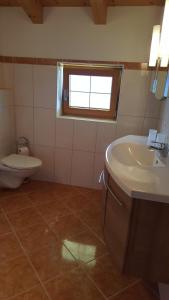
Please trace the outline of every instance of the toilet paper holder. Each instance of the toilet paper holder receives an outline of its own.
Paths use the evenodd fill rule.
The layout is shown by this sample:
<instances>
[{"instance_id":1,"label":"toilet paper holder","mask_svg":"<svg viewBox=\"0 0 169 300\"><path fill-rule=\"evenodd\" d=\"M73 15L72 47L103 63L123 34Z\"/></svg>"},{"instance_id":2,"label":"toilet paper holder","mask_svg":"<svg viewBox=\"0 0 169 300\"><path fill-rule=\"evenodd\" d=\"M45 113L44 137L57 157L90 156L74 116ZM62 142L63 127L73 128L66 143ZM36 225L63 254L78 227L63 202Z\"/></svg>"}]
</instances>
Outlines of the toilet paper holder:
<instances>
[{"instance_id":1,"label":"toilet paper holder","mask_svg":"<svg viewBox=\"0 0 169 300\"><path fill-rule=\"evenodd\" d=\"M25 137L19 137L17 141L17 148L23 146L28 147L29 145L29 140Z\"/></svg>"},{"instance_id":2,"label":"toilet paper holder","mask_svg":"<svg viewBox=\"0 0 169 300\"><path fill-rule=\"evenodd\" d=\"M30 154L29 144L29 140L27 138L23 137L19 137L17 141L17 153L23 155L29 156Z\"/></svg>"}]
</instances>

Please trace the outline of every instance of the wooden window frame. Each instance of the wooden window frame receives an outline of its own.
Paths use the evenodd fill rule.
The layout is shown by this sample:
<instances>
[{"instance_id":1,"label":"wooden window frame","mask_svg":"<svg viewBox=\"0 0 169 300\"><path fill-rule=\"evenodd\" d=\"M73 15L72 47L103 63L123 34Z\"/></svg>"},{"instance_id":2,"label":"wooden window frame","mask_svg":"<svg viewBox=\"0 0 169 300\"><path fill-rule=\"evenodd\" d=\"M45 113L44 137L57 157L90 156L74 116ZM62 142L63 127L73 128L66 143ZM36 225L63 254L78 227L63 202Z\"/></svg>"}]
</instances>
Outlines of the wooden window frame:
<instances>
[{"instance_id":1,"label":"wooden window frame","mask_svg":"<svg viewBox=\"0 0 169 300\"><path fill-rule=\"evenodd\" d=\"M62 105L62 109L63 115L72 116L74 116L86 118L94 118L103 119L116 120L117 115L117 111L119 96L122 67L103 67L75 66L67 66L67 65L63 67L63 86ZM101 76L109 76L113 77L113 81L111 93L110 108L110 110L95 109L81 108L70 107L69 104L69 75L78 75ZM67 96L65 101L65 91Z\"/></svg>"}]
</instances>

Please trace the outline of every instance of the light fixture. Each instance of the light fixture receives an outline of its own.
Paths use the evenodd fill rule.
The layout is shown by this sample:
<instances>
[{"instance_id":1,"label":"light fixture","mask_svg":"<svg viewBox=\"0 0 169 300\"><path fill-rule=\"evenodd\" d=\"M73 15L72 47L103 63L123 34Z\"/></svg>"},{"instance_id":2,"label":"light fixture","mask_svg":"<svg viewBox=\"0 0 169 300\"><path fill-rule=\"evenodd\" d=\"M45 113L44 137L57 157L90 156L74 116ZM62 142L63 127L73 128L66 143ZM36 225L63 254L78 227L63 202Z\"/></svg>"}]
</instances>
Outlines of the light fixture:
<instances>
[{"instance_id":1,"label":"light fixture","mask_svg":"<svg viewBox=\"0 0 169 300\"><path fill-rule=\"evenodd\" d=\"M165 5L163 17L162 26L161 32L160 45L159 55L161 59L161 64L160 62L161 67L166 67L168 66L169 54L169 0L166 0Z\"/></svg>"},{"instance_id":2,"label":"light fixture","mask_svg":"<svg viewBox=\"0 0 169 300\"><path fill-rule=\"evenodd\" d=\"M159 68L159 66L163 67L167 67L169 62L169 0L166 0L164 10L163 18L162 22L161 33L160 30L160 25L155 25L153 28L152 40L151 44L150 57L149 62L149 66L154 67L157 65Z\"/></svg>"},{"instance_id":3,"label":"light fixture","mask_svg":"<svg viewBox=\"0 0 169 300\"><path fill-rule=\"evenodd\" d=\"M157 60L158 60L159 52L160 35L160 25L155 25L153 28L152 40L151 44L150 53L149 66L153 67L156 66Z\"/></svg>"}]
</instances>

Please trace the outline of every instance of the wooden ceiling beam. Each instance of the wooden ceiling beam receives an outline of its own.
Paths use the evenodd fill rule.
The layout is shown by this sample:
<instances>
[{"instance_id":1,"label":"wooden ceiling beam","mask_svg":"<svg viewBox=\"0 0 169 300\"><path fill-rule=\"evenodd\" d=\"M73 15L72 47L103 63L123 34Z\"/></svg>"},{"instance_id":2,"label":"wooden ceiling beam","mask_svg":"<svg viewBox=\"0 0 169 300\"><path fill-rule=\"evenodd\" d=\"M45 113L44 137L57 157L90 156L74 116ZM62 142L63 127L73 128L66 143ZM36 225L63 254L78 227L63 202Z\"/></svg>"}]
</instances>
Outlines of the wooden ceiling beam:
<instances>
[{"instance_id":1,"label":"wooden ceiling beam","mask_svg":"<svg viewBox=\"0 0 169 300\"><path fill-rule=\"evenodd\" d=\"M107 5L106 0L90 0L91 7L93 16L94 23L97 24L106 24L107 18Z\"/></svg>"},{"instance_id":2,"label":"wooden ceiling beam","mask_svg":"<svg viewBox=\"0 0 169 300\"><path fill-rule=\"evenodd\" d=\"M160 6L164 5L165 1L166 0L107 0L107 6L151 6L155 5L156 6ZM44 7L53 7L51 6L58 7L79 7L90 6L90 0L40 0L41 5ZM21 2L23 2L23 0L0 0L0 6L7 6L5 7L12 6L21 6Z\"/></svg>"},{"instance_id":3,"label":"wooden ceiling beam","mask_svg":"<svg viewBox=\"0 0 169 300\"><path fill-rule=\"evenodd\" d=\"M43 7L41 5L40 0L21 0L21 5L25 12L32 21L33 23L38 24L42 24L43 22Z\"/></svg>"}]
</instances>

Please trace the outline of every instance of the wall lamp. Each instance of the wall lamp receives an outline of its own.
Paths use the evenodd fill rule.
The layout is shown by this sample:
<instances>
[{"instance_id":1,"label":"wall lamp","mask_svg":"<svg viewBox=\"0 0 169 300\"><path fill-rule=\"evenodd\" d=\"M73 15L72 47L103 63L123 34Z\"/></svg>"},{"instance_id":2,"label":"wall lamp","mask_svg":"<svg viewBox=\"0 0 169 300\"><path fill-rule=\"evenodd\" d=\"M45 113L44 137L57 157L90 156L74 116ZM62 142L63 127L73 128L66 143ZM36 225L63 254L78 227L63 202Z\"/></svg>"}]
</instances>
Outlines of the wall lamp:
<instances>
[{"instance_id":1,"label":"wall lamp","mask_svg":"<svg viewBox=\"0 0 169 300\"><path fill-rule=\"evenodd\" d=\"M169 63L169 0L166 0L165 3L162 25L156 25L153 27L153 31L151 44L150 53L149 66L152 67L167 67Z\"/></svg>"}]
</instances>

